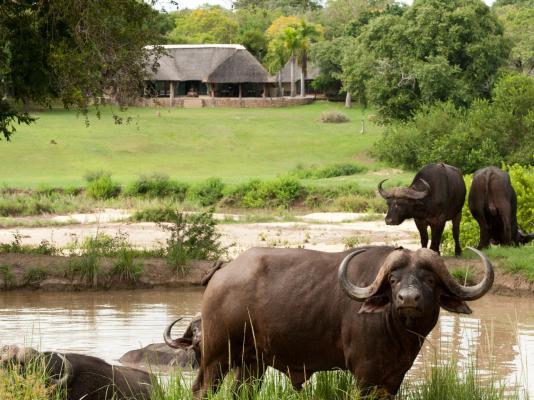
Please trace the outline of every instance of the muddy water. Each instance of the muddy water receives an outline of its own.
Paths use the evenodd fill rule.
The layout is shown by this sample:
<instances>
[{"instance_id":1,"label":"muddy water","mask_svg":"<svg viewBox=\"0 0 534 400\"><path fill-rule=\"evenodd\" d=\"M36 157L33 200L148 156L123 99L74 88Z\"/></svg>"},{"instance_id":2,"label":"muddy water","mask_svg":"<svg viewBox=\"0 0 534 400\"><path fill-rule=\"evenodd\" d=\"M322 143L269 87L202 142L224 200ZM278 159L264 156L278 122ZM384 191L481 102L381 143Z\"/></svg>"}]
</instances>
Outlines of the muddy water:
<instances>
[{"instance_id":1,"label":"muddy water","mask_svg":"<svg viewBox=\"0 0 534 400\"><path fill-rule=\"evenodd\" d=\"M165 325L178 316L186 317L179 327L184 331L189 319L199 311L202 291L195 288L163 291L123 291L99 293L44 293L30 292L0 293L0 344L26 344L45 350L69 351L95 355L114 363L124 352L155 342L160 342ZM483 371L494 368L509 385L518 385L528 388L530 398L534 397L534 299L489 296L472 303L473 314L458 316L443 311L436 327L429 337L422 353L411 373L414 380L435 356L447 359L452 355L456 356L461 367L466 366L476 355L480 362L479 369Z\"/></svg>"}]
</instances>

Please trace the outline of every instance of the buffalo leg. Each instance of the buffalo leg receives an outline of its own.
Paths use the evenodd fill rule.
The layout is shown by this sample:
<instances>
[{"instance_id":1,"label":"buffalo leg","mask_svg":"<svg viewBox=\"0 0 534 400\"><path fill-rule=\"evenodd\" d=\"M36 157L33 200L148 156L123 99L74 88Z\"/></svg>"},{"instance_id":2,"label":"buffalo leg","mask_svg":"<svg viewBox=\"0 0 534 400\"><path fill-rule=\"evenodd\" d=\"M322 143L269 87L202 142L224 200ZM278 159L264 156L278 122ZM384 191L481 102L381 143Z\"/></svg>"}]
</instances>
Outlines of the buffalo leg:
<instances>
[{"instance_id":1,"label":"buffalo leg","mask_svg":"<svg viewBox=\"0 0 534 400\"><path fill-rule=\"evenodd\" d=\"M415 218L415 222L418 230L420 234L421 246L424 248L426 248L428 244L428 234L427 227L428 227L427 223L421 220Z\"/></svg>"},{"instance_id":2,"label":"buffalo leg","mask_svg":"<svg viewBox=\"0 0 534 400\"><path fill-rule=\"evenodd\" d=\"M460 256L462 252L461 246L460 243L460 224L462 215L460 210L460 212L452 219L452 231L455 244L455 254L456 256Z\"/></svg>"},{"instance_id":3,"label":"buffalo leg","mask_svg":"<svg viewBox=\"0 0 534 400\"><path fill-rule=\"evenodd\" d=\"M471 209L474 218L477 222L479 226L480 234L479 242L476 249L482 249L488 247L490 243L490 227L485 217L485 216L473 211L473 209Z\"/></svg>"},{"instance_id":4,"label":"buffalo leg","mask_svg":"<svg viewBox=\"0 0 534 400\"><path fill-rule=\"evenodd\" d=\"M431 228L431 244L430 249L438 253L439 255L440 251L439 250L443 231L445 226L445 222L443 222L430 227Z\"/></svg>"}]
</instances>

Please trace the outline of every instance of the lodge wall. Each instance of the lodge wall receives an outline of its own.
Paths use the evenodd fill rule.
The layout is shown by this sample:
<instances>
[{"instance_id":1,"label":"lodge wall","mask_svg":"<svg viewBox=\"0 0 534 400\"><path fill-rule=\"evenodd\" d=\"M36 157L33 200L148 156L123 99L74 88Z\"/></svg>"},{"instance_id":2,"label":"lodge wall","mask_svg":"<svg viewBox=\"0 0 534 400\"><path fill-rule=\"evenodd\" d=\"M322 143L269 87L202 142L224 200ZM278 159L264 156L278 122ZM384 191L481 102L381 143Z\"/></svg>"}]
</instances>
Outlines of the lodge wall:
<instances>
[{"instance_id":1,"label":"lodge wall","mask_svg":"<svg viewBox=\"0 0 534 400\"><path fill-rule=\"evenodd\" d=\"M259 97L237 98L194 98L195 102L201 101L203 107L219 107L242 108L280 107L310 104L314 101L314 97L269 97L263 98ZM174 107L178 108L183 107L188 107L188 100L194 100L188 98L178 97L172 98L140 98L135 105L146 107Z\"/></svg>"}]
</instances>

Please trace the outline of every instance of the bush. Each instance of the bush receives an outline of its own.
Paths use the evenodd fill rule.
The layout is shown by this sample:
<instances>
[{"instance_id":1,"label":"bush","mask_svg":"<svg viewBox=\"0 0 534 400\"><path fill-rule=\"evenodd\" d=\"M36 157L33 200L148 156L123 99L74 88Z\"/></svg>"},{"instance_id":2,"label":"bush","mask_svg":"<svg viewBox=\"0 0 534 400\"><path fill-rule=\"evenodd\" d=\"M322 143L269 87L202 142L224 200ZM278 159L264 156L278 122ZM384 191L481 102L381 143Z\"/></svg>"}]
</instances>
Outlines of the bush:
<instances>
[{"instance_id":1,"label":"bush","mask_svg":"<svg viewBox=\"0 0 534 400\"><path fill-rule=\"evenodd\" d=\"M202 206L211 206L217 203L223 196L224 184L220 178L212 177L203 182L198 183L191 188L190 193L191 198L196 201Z\"/></svg>"},{"instance_id":2,"label":"bush","mask_svg":"<svg viewBox=\"0 0 534 400\"><path fill-rule=\"evenodd\" d=\"M188 184L172 180L167 176L158 174L154 174L150 176L142 176L137 180L128 186L125 192L130 196L140 196L152 198L171 197L179 201L183 201L185 199L189 186Z\"/></svg>"},{"instance_id":3,"label":"bush","mask_svg":"<svg viewBox=\"0 0 534 400\"><path fill-rule=\"evenodd\" d=\"M227 251L219 242L221 236L216 229L217 222L213 217L213 213L211 211L195 214L187 214L175 212L170 224L162 224L161 227L171 233L170 237L167 241L166 252L169 265L177 272L184 274L186 270L185 268L189 260L214 260L222 256Z\"/></svg>"},{"instance_id":4,"label":"bush","mask_svg":"<svg viewBox=\"0 0 534 400\"><path fill-rule=\"evenodd\" d=\"M292 171L290 175L294 175L299 178L304 179L321 179L337 177L342 176L348 176L357 174L365 171L366 168L357 164L351 163L345 163L341 164L336 164L328 166L322 167L313 166L308 168L305 168L301 166Z\"/></svg>"},{"instance_id":5,"label":"bush","mask_svg":"<svg viewBox=\"0 0 534 400\"><path fill-rule=\"evenodd\" d=\"M148 208L141 210L136 211L132 216L130 220L137 222L168 222L173 220L175 214L175 210L170 207L157 207L153 208Z\"/></svg>"},{"instance_id":6,"label":"bush","mask_svg":"<svg viewBox=\"0 0 534 400\"><path fill-rule=\"evenodd\" d=\"M442 103L429 107L425 107L418 111L411 122L393 124L387 128L382 139L376 143L373 149L373 155L384 161L410 169L417 169L426 164L433 162L445 162L458 167L467 174L488 165L498 165L502 162L534 166L534 79L520 75L509 75L501 78L495 86L493 101L476 100L468 111L456 107L451 103Z\"/></svg>"},{"instance_id":7,"label":"bush","mask_svg":"<svg viewBox=\"0 0 534 400\"><path fill-rule=\"evenodd\" d=\"M243 197L241 202L242 206L251 208L272 207L278 207L289 208L298 200L302 198L305 193L304 188L298 179L291 177L281 177L272 181L251 181L248 185L248 190Z\"/></svg>"},{"instance_id":8,"label":"bush","mask_svg":"<svg viewBox=\"0 0 534 400\"><path fill-rule=\"evenodd\" d=\"M348 122L350 121L348 117L343 113L338 111L333 110L331 111L326 111L322 113L320 118L321 122L326 123L343 123Z\"/></svg>"},{"instance_id":9,"label":"bush","mask_svg":"<svg viewBox=\"0 0 534 400\"><path fill-rule=\"evenodd\" d=\"M85 178L87 182L86 189L86 194L90 197L94 199L100 200L104 200L116 197L120 194L121 189L119 184L111 180L111 174L102 171L87 174Z\"/></svg>"},{"instance_id":10,"label":"bush","mask_svg":"<svg viewBox=\"0 0 534 400\"><path fill-rule=\"evenodd\" d=\"M40 282L44 280L45 280L48 275L47 271L41 268L37 267L36 268L32 268L27 270L24 274L24 282L27 284L31 284Z\"/></svg>"}]
</instances>

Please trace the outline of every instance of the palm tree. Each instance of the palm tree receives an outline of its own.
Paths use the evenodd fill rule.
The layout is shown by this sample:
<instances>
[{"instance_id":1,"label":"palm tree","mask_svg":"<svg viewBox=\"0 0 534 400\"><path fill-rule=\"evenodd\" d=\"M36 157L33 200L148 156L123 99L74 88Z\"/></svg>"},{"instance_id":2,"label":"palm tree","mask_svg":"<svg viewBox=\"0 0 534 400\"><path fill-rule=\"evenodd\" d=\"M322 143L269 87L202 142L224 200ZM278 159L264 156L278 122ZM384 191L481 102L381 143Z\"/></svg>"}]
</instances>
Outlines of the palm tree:
<instances>
[{"instance_id":1,"label":"palm tree","mask_svg":"<svg viewBox=\"0 0 534 400\"><path fill-rule=\"evenodd\" d=\"M309 49L312 43L318 40L321 36L321 31L318 25L313 24L309 24L302 20L300 25L297 29L299 37L299 41L300 47L298 51L301 66L300 95L305 97L305 83L307 75L307 62Z\"/></svg>"},{"instance_id":2,"label":"palm tree","mask_svg":"<svg viewBox=\"0 0 534 400\"><path fill-rule=\"evenodd\" d=\"M302 39L299 29L292 26L289 26L282 31L281 40L290 58L290 78L291 88L290 92L291 97L295 97L296 93L296 88L294 76L297 58L303 46Z\"/></svg>"}]
</instances>

